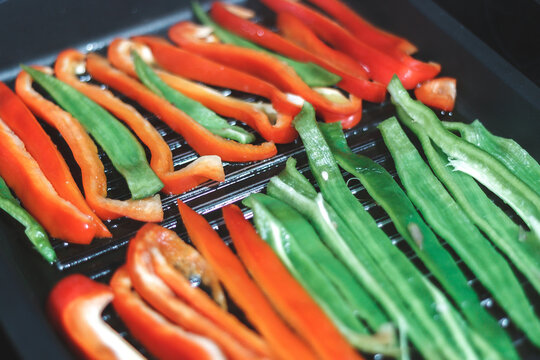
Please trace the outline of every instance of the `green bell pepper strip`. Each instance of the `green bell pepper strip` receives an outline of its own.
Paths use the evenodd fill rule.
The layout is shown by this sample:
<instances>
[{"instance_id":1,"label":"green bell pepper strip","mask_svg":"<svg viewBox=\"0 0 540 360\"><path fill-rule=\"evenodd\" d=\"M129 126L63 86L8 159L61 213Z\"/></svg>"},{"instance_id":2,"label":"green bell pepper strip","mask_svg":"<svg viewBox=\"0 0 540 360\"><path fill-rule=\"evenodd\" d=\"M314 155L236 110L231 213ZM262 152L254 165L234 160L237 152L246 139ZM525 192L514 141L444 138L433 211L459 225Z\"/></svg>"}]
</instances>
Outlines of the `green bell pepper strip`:
<instances>
[{"instance_id":1,"label":"green bell pepper strip","mask_svg":"<svg viewBox=\"0 0 540 360\"><path fill-rule=\"evenodd\" d=\"M524 149L517 143L514 140L496 136L491 133L484 127L480 121L476 120L469 125L463 123L449 122L442 122L446 129L458 131L465 140L475 145L490 154L502 163L515 175L528 185L540 195L540 166L536 160Z\"/></svg>"},{"instance_id":2,"label":"green bell pepper strip","mask_svg":"<svg viewBox=\"0 0 540 360\"><path fill-rule=\"evenodd\" d=\"M421 103L412 99L402 85L398 78L394 76L388 86L388 90L392 97L392 101L402 107L405 112L420 126L431 139L448 157L452 166L457 170L469 174L510 205L536 235L540 238L540 195L516 176L504 165L488 153L445 129L433 111Z\"/></svg>"},{"instance_id":3,"label":"green bell pepper strip","mask_svg":"<svg viewBox=\"0 0 540 360\"><path fill-rule=\"evenodd\" d=\"M443 287L454 300L472 326L479 331L486 332L486 337L493 340L493 344L498 347L500 352L506 354L506 358L516 358L516 354L509 337L497 323L480 304L479 298L469 285L464 275L451 256L439 242L435 235L422 219L405 193L389 173L381 166L365 156L354 154L349 147L339 123L326 124L320 123L319 127L337 162L342 168L359 179L373 199L388 213L395 227Z\"/></svg>"},{"instance_id":4,"label":"green bell pepper strip","mask_svg":"<svg viewBox=\"0 0 540 360\"><path fill-rule=\"evenodd\" d=\"M310 87L327 87L335 85L341 81L341 77L328 71L325 69L311 62L300 62L273 52L267 50L225 29L212 20L202 8L198 2L194 1L192 7L194 14L201 23L213 29L214 33L222 42L267 53L291 66L299 77Z\"/></svg>"},{"instance_id":5,"label":"green bell pepper strip","mask_svg":"<svg viewBox=\"0 0 540 360\"><path fill-rule=\"evenodd\" d=\"M132 52L135 66L135 70L141 82L153 92L159 96L164 98L176 107L181 110L215 135L234 140L244 144L254 142L255 136L247 131L238 126L231 125L223 118L197 101L186 96L167 85L152 69L148 64L146 64L136 52Z\"/></svg>"},{"instance_id":6,"label":"green bell pepper strip","mask_svg":"<svg viewBox=\"0 0 540 360\"><path fill-rule=\"evenodd\" d=\"M443 357L449 358L479 358L472 343L477 336L466 325L457 312L444 296L432 296L439 293L425 280L423 276L401 252L394 246L389 239L350 191L345 182L329 148L316 124L314 108L306 102L301 111L295 118L293 124L300 135L305 147L310 167L325 199L354 233L355 240L364 245L364 249L384 272L399 293L402 301L406 302L417 318L421 328L416 327L409 329L410 338L426 358ZM436 300L443 301L444 305L433 306ZM440 312L443 308L445 312L444 317Z\"/></svg>"},{"instance_id":7,"label":"green bell pepper strip","mask_svg":"<svg viewBox=\"0 0 540 360\"><path fill-rule=\"evenodd\" d=\"M272 197L261 194L253 194L244 200L244 204L253 210L255 225L260 235L274 250L291 273L304 287L333 321L338 329L352 345L365 351L375 353L388 350L386 345L380 344L378 339L369 335L367 330L355 316L359 311L363 311L361 302L368 296L359 286L346 269L322 243L312 227L299 213L285 203ZM389 354L397 355L395 347ZM360 296L355 301L354 296Z\"/></svg>"},{"instance_id":8,"label":"green bell pepper strip","mask_svg":"<svg viewBox=\"0 0 540 360\"><path fill-rule=\"evenodd\" d=\"M108 112L80 92L54 77L27 66L21 65L24 70L40 85L47 91L58 104L76 118L107 154L113 165L125 178L133 199L140 199L152 196L163 188L163 184L150 167L143 148L131 132Z\"/></svg>"},{"instance_id":9,"label":"green bell pepper strip","mask_svg":"<svg viewBox=\"0 0 540 360\"><path fill-rule=\"evenodd\" d=\"M21 207L18 201L11 193L4 180L0 176L0 208L6 212L25 227L25 233L28 238L45 260L51 263L57 259L56 254L49 241L47 233L41 225L25 210Z\"/></svg>"},{"instance_id":10,"label":"green bell pepper strip","mask_svg":"<svg viewBox=\"0 0 540 360\"><path fill-rule=\"evenodd\" d=\"M434 175L403 131L395 118L384 121L379 126L384 140L394 159L399 176L410 198L436 233L446 240L501 306L505 309L517 326L521 328L533 343L540 346L540 322L537 318L523 290L505 259L501 256L475 226ZM423 143L431 140L424 133L419 140ZM431 158L438 154L430 153L429 148L426 154ZM417 129L416 123L412 130Z\"/></svg>"}]
</instances>

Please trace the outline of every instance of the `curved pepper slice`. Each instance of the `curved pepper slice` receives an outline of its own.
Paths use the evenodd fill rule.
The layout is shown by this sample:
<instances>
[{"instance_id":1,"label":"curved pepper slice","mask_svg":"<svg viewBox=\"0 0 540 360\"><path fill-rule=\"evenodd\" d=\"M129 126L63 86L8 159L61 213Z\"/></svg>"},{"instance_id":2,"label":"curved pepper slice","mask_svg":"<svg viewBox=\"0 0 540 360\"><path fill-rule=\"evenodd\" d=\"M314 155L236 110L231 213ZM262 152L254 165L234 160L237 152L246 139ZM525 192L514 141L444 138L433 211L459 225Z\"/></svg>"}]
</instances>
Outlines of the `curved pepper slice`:
<instances>
[{"instance_id":1,"label":"curved pepper slice","mask_svg":"<svg viewBox=\"0 0 540 360\"><path fill-rule=\"evenodd\" d=\"M261 353L252 348L247 347L231 334L178 298L170 288L156 275L152 260L152 254L148 247L148 243L156 240L169 231L154 224L146 224L130 242L127 257L127 267L135 289L150 305L165 316L171 321L179 325L188 331L202 335L214 341L230 359L256 359L267 357L267 353Z\"/></svg>"},{"instance_id":2,"label":"curved pepper slice","mask_svg":"<svg viewBox=\"0 0 540 360\"><path fill-rule=\"evenodd\" d=\"M24 144L0 118L0 176L15 193L25 207L47 231L52 236L70 242L82 244L89 244L94 237L96 229L91 218L81 212L73 205L59 196L41 170L38 164L26 150Z\"/></svg>"},{"instance_id":3,"label":"curved pepper slice","mask_svg":"<svg viewBox=\"0 0 540 360\"><path fill-rule=\"evenodd\" d=\"M196 311L212 322L218 327L224 330L246 347L255 350L262 355L269 352L268 345L257 335L243 324L235 317L221 308L204 292L197 288L192 286L191 281L200 277L204 284L209 275L214 278L214 272L210 266L194 248L186 244L173 232L163 228L154 227L151 231L154 236L147 235L144 239L147 251L151 253L152 265L156 274L168 285L175 294L189 305Z\"/></svg>"},{"instance_id":4,"label":"curved pepper slice","mask_svg":"<svg viewBox=\"0 0 540 360\"><path fill-rule=\"evenodd\" d=\"M200 155L218 155L222 160L238 162L260 160L272 157L278 152L273 143L264 143L260 145L242 144L219 137L211 133L183 112L153 93L144 86L124 73L112 67L107 60L96 54L87 54L87 70L93 78L108 85L134 100L149 111L155 114L175 131L183 136L189 145Z\"/></svg>"},{"instance_id":5,"label":"curved pepper slice","mask_svg":"<svg viewBox=\"0 0 540 360\"><path fill-rule=\"evenodd\" d=\"M98 86L80 81L76 75L77 71L81 71L85 64L85 55L74 50L66 50L58 55L55 66L55 74L60 80L64 81L90 98L127 124L136 134L141 141L149 148L151 155L150 166L165 185L161 192L172 194L179 194L191 189L208 179L223 181L225 177L221 161L218 156L207 156L199 158L184 168L174 172L172 154L167 144L156 129L135 109L114 96L111 92Z\"/></svg>"},{"instance_id":6,"label":"curved pepper slice","mask_svg":"<svg viewBox=\"0 0 540 360\"><path fill-rule=\"evenodd\" d=\"M67 84L50 75L29 67L22 65L23 69L38 83L46 90L59 105L78 119L85 129L96 141L106 153L114 166L125 179L133 199L143 199L151 196L163 188L163 184L149 166L144 150L133 134L119 121L104 109L87 97Z\"/></svg>"},{"instance_id":7,"label":"curved pepper slice","mask_svg":"<svg viewBox=\"0 0 540 360\"><path fill-rule=\"evenodd\" d=\"M53 289L49 295L47 305L48 314L53 322L70 342L81 356L87 359L111 360L130 359L146 359L113 329L103 321L101 314L103 310L113 299L113 293L108 286L98 283L80 274L75 274L62 279Z\"/></svg>"},{"instance_id":8,"label":"curved pepper slice","mask_svg":"<svg viewBox=\"0 0 540 360\"><path fill-rule=\"evenodd\" d=\"M42 171L54 188L58 195L72 204L83 213L92 218L97 237L110 237L112 236L106 227L93 212L89 207L79 189L72 176L69 168L64 159L54 144L35 118L20 98L13 93L4 83L0 82L0 117L6 124L22 141L25 145L26 149L39 165Z\"/></svg>"},{"instance_id":9,"label":"curved pepper slice","mask_svg":"<svg viewBox=\"0 0 540 360\"><path fill-rule=\"evenodd\" d=\"M417 51L416 47L406 39L384 31L371 24L350 8L339 0L307 0L333 17L355 36L362 41L386 53L393 54L399 59L405 54L409 55Z\"/></svg>"},{"instance_id":10,"label":"curved pepper slice","mask_svg":"<svg viewBox=\"0 0 540 360\"><path fill-rule=\"evenodd\" d=\"M23 70L16 79L16 92L37 115L59 131L72 151L74 157L81 170L82 181L88 203L100 218L109 220L123 216L142 221L160 221L164 218L159 195L147 199L122 201L107 198L107 181L102 163L98 155L98 151L95 144L78 120L56 105L43 97L32 88L32 78ZM53 72L47 68L38 68L42 71Z\"/></svg>"},{"instance_id":11,"label":"curved pepper slice","mask_svg":"<svg viewBox=\"0 0 540 360\"><path fill-rule=\"evenodd\" d=\"M224 65L183 49L174 46L164 39L154 37L142 36L133 38L136 41L141 41L151 48L153 54L158 64L168 71L188 79L199 81L211 85L222 87L253 94L269 99L274 107L277 111L285 114L295 116L300 110L300 106L292 101L288 95L282 92L273 85L249 74Z\"/></svg>"},{"instance_id":12,"label":"curved pepper slice","mask_svg":"<svg viewBox=\"0 0 540 360\"><path fill-rule=\"evenodd\" d=\"M299 283L291 275L281 262L270 246L261 239L253 227L244 217L240 209L234 205L229 205L223 209L224 217L238 255L254 279L271 301L274 306L281 315L289 324L294 329L311 345L321 359L361 359L336 328L330 320Z\"/></svg>"},{"instance_id":13,"label":"curved pepper slice","mask_svg":"<svg viewBox=\"0 0 540 360\"><path fill-rule=\"evenodd\" d=\"M197 101L221 115L242 121L262 135L265 140L277 143L289 143L297 137L297 133L291 125L293 116L276 112L270 104L260 103L251 103L226 96L210 88L158 69L153 68L164 82L172 88ZM157 65L151 49L147 44L163 44L164 39L148 36L133 37L132 41L123 40L127 46L117 46L118 50L113 49L113 43L109 47L109 53L113 65L131 76L136 77L132 59L127 50L135 50L145 62L152 66ZM271 124L271 118L275 120Z\"/></svg>"},{"instance_id":14,"label":"curved pepper slice","mask_svg":"<svg viewBox=\"0 0 540 360\"><path fill-rule=\"evenodd\" d=\"M349 55L361 63L367 70L371 78L386 85L390 82L393 74L397 75L407 89L412 89L419 83L435 77L440 71L440 65L435 63L424 63L404 54L403 59L397 59L386 53L372 47L354 36L335 22L298 2L287 0L260 0L267 6L278 13L287 12L295 16L307 25L321 38L337 49Z\"/></svg>"},{"instance_id":15,"label":"curved pepper slice","mask_svg":"<svg viewBox=\"0 0 540 360\"><path fill-rule=\"evenodd\" d=\"M341 121L346 129L352 127L360 121L362 113L362 104L360 99L351 94L349 98L344 97L338 90L327 88L311 88L301 80L291 67L271 56L254 50L226 44L208 42L204 39L208 37L207 28L188 22L181 22L169 28L169 37L178 45L212 60L248 73L276 85L280 89L294 94L301 97L312 104L327 122Z\"/></svg>"},{"instance_id":16,"label":"curved pepper slice","mask_svg":"<svg viewBox=\"0 0 540 360\"><path fill-rule=\"evenodd\" d=\"M355 73L345 72L336 60L340 57L328 58L309 51L286 39L266 28L245 19L228 10L228 5L218 2L214 2L211 9L211 14L214 20L222 26L229 30L262 46L269 49L301 61L307 61L312 62L340 76L343 79L336 85L360 98L374 102L381 102L385 99L386 90L384 85L379 83L369 81L367 72L358 64L355 64ZM354 63L352 59L349 60Z\"/></svg>"},{"instance_id":17,"label":"curved pepper slice","mask_svg":"<svg viewBox=\"0 0 540 360\"><path fill-rule=\"evenodd\" d=\"M416 98L424 104L444 111L452 111L455 105L456 91L456 78L442 77L426 81L419 85L414 91Z\"/></svg>"},{"instance_id":18,"label":"curved pepper slice","mask_svg":"<svg viewBox=\"0 0 540 360\"><path fill-rule=\"evenodd\" d=\"M288 327L272 307L271 303L252 280L239 260L225 244L204 218L179 201L178 206L183 220L191 240L216 272L233 299L244 312L248 318L268 342L272 351L281 359L301 359L305 360L317 358L311 349L292 331Z\"/></svg>"},{"instance_id":19,"label":"curved pepper slice","mask_svg":"<svg viewBox=\"0 0 540 360\"><path fill-rule=\"evenodd\" d=\"M146 304L142 298L132 289L132 284L128 271L125 267L121 267L114 274L111 280L110 285L114 294L113 304L114 308L128 328L131 334L153 355L160 359L167 360L183 359L190 360L225 360L224 356L215 343L208 339L188 332L170 322Z\"/></svg>"}]
</instances>

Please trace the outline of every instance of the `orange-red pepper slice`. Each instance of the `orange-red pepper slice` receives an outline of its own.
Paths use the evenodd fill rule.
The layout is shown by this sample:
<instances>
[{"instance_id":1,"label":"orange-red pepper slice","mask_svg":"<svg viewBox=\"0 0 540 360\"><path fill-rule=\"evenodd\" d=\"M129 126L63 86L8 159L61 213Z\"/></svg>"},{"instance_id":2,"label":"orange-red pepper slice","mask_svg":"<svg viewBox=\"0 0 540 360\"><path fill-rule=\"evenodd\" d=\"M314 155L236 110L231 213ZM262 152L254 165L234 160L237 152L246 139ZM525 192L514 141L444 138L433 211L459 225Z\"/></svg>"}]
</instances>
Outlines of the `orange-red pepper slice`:
<instances>
[{"instance_id":1,"label":"orange-red pepper slice","mask_svg":"<svg viewBox=\"0 0 540 360\"><path fill-rule=\"evenodd\" d=\"M229 10L229 5L219 2L214 2L211 9L211 15L215 21L225 28L266 48L295 59L301 61L314 63L339 76L343 79L336 85L362 99L374 102L381 102L385 99L386 89L384 85L379 83L369 81L367 72L357 63L340 53L330 49L334 56L328 57L304 48L259 25L241 17ZM355 65L348 67L353 69L353 72L346 71L344 66L340 64L345 57L348 66L351 62ZM322 45L329 49L326 45Z\"/></svg>"},{"instance_id":2,"label":"orange-red pepper slice","mask_svg":"<svg viewBox=\"0 0 540 360\"><path fill-rule=\"evenodd\" d=\"M16 81L16 90L19 95L37 115L59 131L71 149L74 157L81 170L83 186L88 203L101 219L112 219L125 216L142 221L160 221L164 218L159 195L147 199L122 201L107 198L107 180L104 172L104 168L99 157L96 145L80 123L68 113L55 104L44 98L32 88L32 78L25 72L21 72ZM49 68L39 68L39 70L53 72Z\"/></svg>"},{"instance_id":3,"label":"orange-red pepper slice","mask_svg":"<svg viewBox=\"0 0 540 360\"><path fill-rule=\"evenodd\" d=\"M419 85L414 91L416 98L426 105L445 111L452 111L454 107L456 95L456 78L442 77L426 81Z\"/></svg>"},{"instance_id":4,"label":"orange-red pepper slice","mask_svg":"<svg viewBox=\"0 0 540 360\"><path fill-rule=\"evenodd\" d=\"M316 359L314 352L286 325L273 308L270 302L252 280L239 260L206 221L203 217L199 215L187 206L179 201L178 204L181 215L191 240L197 248L213 268L235 302L244 312L247 317L269 343L273 352L281 359Z\"/></svg>"},{"instance_id":5,"label":"orange-red pepper slice","mask_svg":"<svg viewBox=\"0 0 540 360\"><path fill-rule=\"evenodd\" d=\"M142 298L132 289L132 283L127 269L123 266L117 270L110 281L110 285L114 294L113 304L114 308L128 328L130 332L151 354L162 360L173 360L177 359L196 360L224 360L225 357L214 342L206 338L187 332L169 321L146 304Z\"/></svg>"},{"instance_id":6,"label":"orange-red pepper slice","mask_svg":"<svg viewBox=\"0 0 540 360\"><path fill-rule=\"evenodd\" d=\"M298 332L316 352L319 358L331 360L336 359L361 359L354 349L350 346L331 321L303 288L290 274L270 247L258 235L253 227L244 217L240 209L234 205L230 205L223 208L223 213L227 227L234 243L237 253L255 281L271 301L276 309L292 328Z\"/></svg>"},{"instance_id":7,"label":"orange-red pepper slice","mask_svg":"<svg viewBox=\"0 0 540 360\"><path fill-rule=\"evenodd\" d=\"M169 28L169 37L178 45L212 60L248 73L271 83L281 90L292 93L311 103L327 122L341 121L344 128L351 128L360 121L362 113L362 103L360 99L351 94L348 99L338 92L332 97L327 95L325 90L313 89L303 82L291 67L268 54L234 45L207 42L200 37L206 28L190 22L181 22ZM332 92L337 91L332 88Z\"/></svg>"},{"instance_id":8,"label":"orange-red pepper slice","mask_svg":"<svg viewBox=\"0 0 540 360\"><path fill-rule=\"evenodd\" d=\"M140 83L122 72L112 67L107 60L96 54L87 54L87 70L93 78L112 87L137 102L149 111L155 114L175 131L183 136L189 145L200 155L218 155L222 160L238 162L260 160L272 157L278 152L273 142L266 142L259 145L242 144L216 136L164 99L153 93Z\"/></svg>"},{"instance_id":9,"label":"orange-red pepper slice","mask_svg":"<svg viewBox=\"0 0 540 360\"><path fill-rule=\"evenodd\" d=\"M276 117L274 125L271 123L267 114L257 108L259 105L239 100L229 96L225 96L212 89L158 69L156 71L163 81L176 90L197 101L221 115L239 120L247 124L261 134L266 140L278 143L288 143L294 140L298 135L292 124L293 116L280 113L273 113ZM163 41L161 39L148 36L140 36L132 39L132 41L127 40L115 41L109 47L109 56L113 65L133 77L137 78L132 58L130 54L130 50L138 50L142 58L148 61L151 65L155 65L152 50L145 44Z\"/></svg>"},{"instance_id":10,"label":"orange-red pepper slice","mask_svg":"<svg viewBox=\"0 0 540 360\"><path fill-rule=\"evenodd\" d=\"M175 294L156 274L152 259L152 253L148 245L151 241L159 243L159 239L168 236L169 231L155 224L146 224L139 231L135 237L130 243L127 256L127 267L135 289L145 301L171 321L191 332L207 337L216 343L230 359L260 359L268 356L267 352L261 353L253 348L248 347L233 335L214 322L195 310L192 306L187 304L179 298Z\"/></svg>"},{"instance_id":11,"label":"orange-red pepper slice","mask_svg":"<svg viewBox=\"0 0 540 360\"><path fill-rule=\"evenodd\" d=\"M81 66L85 66L85 55L74 50L66 50L58 55L55 66L55 73L58 78L72 86L99 104L125 123L135 132L138 137L149 149L151 153L150 166L164 184L163 192L170 194L179 194L191 189L208 179L223 181L225 177L221 161L217 156L201 157L183 169L174 172L172 154L167 144L156 129L135 109L114 96L111 92L98 86L80 81L76 75L76 71L80 70Z\"/></svg>"},{"instance_id":12,"label":"orange-red pepper slice","mask_svg":"<svg viewBox=\"0 0 540 360\"><path fill-rule=\"evenodd\" d=\"M89 207L74 180L64 159L54 144L27 107L20 98L13 93L4 83L0 82L0 117L5 123L22 141L25 145L26 149L39 165L43 173L54 188L58 195L72 204L83 213L91 218L95 229L96 235L100 237L111 237L110 232ZM81 243L88 243L91 241L86 239Z\"/></svg>"},{"instance_id":13,"label":"orange-red pepper slice","mask_svg":"<svg viewBox=\"0 0 540 360\"><path fill-rule=\"evenodd\" d=\"M75 274L62 279L53 289L49 295L47 303L48 314L53 322L70 342L78 353L85 359L100 360L117 360L126 359L141 360L145 358L126 341L113 329L103 321L101 314L106 306L113 300L113 293L108 286L98 283L80 274Z\"/></svg>"}]
</instances>

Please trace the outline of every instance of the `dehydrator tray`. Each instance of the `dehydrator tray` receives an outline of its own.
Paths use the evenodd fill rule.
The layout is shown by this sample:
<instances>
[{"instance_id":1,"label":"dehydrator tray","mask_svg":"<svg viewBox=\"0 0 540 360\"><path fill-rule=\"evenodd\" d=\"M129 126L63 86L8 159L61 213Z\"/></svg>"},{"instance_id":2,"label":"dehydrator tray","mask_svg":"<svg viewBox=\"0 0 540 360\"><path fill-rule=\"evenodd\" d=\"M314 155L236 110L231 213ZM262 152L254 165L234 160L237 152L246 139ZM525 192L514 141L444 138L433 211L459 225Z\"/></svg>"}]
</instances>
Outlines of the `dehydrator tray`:
<instances>
[{"instance_id":1,"label":"dehydrator tray","mask_svg":"<svg viewBox=\"0 0 540 360\"><path fill-rule=\"evenodd\" d=\"M442 75L457 77L458 93L455 113L443 115L448 119L469 122L478 118L494 133L515 139L536 158L540 159L540 144L537 137L540 132L540 89L506 62L431 1L419 0L400 1L396 0L362 2L350 0L349 5L375 24L407 38L420 48L417 58L442 63ZM44 305L47 294L58 280L72 273L82 273L100 281L108 281L113 271L125 261L126 244L143 223L124 219L113 220L106 223L113 234L113 239L97 239L89 246L68 244L52 239L59 260L53 265L46 264L31 247L19 225L4 214L0 214L0 284L2 291L0 298L0 323L13 346L21 357L27 359L41 358L68 359L73 356L46 319ZM188 1L164 1L82 2L75 4L62 0L49 1L46 6L36 1L0 1L0 79L11 85L19 63L51 65L58 52L70 46L85 51L102 51L113 37L153 33L163 35L172 23L191 18ZM239 202L251 193L263 190L268 180L279 172L290 155L296 157L301 170L308 170L302 143L298 140L292 144L278 145L278 155L271 159L249 163L225 163L226 179L223 183L208 182L180 196L162 196L165 217L162 225L176 231L183 239L188 240L176 207L176 200L180 199L205 216L227 241L220 209L223 205ZM395 176L395 168L375 125L396 113L392 105L387 101L382 104L364 103L363 122L346 134L352 149L377 161ZM512 323L470 272L465 269L465 273L482 300L483 305L506 326L521 356L532 359L540 356L540 351L532 346ZM423 270L412 251L400 237L385 213L369 196L358 181L351 180L348 185L394 242ZM179 167L194 158L195 154L182 138L160 121L134 103L129 101L153 123L171 147L175 164ZM107 173L110 197L122 199L129 196L126 186L105 155L101 154ZM66 145L56 132L45 126L72 168L76 181L79 176L77 167ZM104 318L123 334L127 334L121 322L112 309L108 307ZM540 296L520 277L526 292L538 312L540 308ZM247 1L248 6L253 8L266 20L272 17L258 1Z\"/></svg>"}]
</instances>

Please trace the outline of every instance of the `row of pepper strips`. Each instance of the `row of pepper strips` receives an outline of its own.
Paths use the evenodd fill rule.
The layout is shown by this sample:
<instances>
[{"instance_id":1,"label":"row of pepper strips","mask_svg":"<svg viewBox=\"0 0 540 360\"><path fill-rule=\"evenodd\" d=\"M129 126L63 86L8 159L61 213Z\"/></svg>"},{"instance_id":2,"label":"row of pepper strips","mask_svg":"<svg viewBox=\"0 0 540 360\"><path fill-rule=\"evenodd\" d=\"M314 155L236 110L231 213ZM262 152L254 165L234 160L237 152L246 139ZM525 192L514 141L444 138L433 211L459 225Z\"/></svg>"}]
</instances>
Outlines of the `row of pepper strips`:
<instances>
[{"instance_id":1,"label":"row of pepper strips","mask_svg":"<svg viewBox=\"0 0 540 360\"><path fill-rule=\"evenodd\" d=\"M337 19L346 29L317 12L297 2L281 0L262 2L277 12L281 36L247 20L255 14L246 9L217 2L213 4L211 14L216 23L195 3L194 12L206 26L183 22L171 27L168 35L179 48L160 38L141 35L130 40L116 39L109 47L107 60L96 54L84 55L74 50L66 50L59 55L54 70L42 67L25 67L16 80L16 93L36 115L58 130L68 144L81 171L85 198L79 191L62 156L24 104L3 83L1 89L2 153L7 160L0 167L0 173L28 210L51 236L74 243L87 244L95 237L112 237L102 221L125 216L141 221L158 222L164 217L158 192L177 195L209 179L223 182L224 174L221 161L251 161L269 158L278 153L274 143L289 143L298 136L290 123L304 100L313 104L318 113L328 122L340 121L346 129L360 122L362 109L361 98L376 102L385 100L385 85L396 72L408 89L434 77L441 70L438 64L419 62L408 55L416 49L405 40L383 32L373 27L336 0L312 1ZM201 157L183 169L175 171L170 150L155 128L136 110L103 87L83 81L78 76L85 73L138 103L184 137L186 141ZM127 182L133 199L121 201L108 198L106 178L94 141L98 143ZM192 80L249 93L269 99L270 103L249 103L225 96ZM254 129L267 141L259 145L248 144L255 136L238 126L230 125L216 113L242 121ZM54 258L45 235L34 241L51 262ZM61 107L54 104L32 88L32 80L38 82ZM149 148L152 161L148 164L142 147L125 125ZM323 87L335 84L350 94L348 98L335 88Z\"/></svg>"},{"instance_id":2,"label":"row of pepper strips","mask_svg":"<svg viewBox=\"0 0 540 360\"><path fill-rule=\"evenodd\" d=\"M82 275L72 275L59 282L50 294L47 306L51 318L80 356L90 359L145 359L142 355L101 319L103 310L111 302L132 335L154 356L161 359L261 359L265 358L296 359L360 359L321 309L282 264L269 245L262 240L237 206L229 205L223 209L223 215L237 253L238 258L203 217L179 201L179 210L192 242L201 253L185 243L172 231L154 224L146 224L130 242L125 265L115 272L108 286L94 281ZM259 334L250 329L227 311L227 304L219 280L224 285L229 295L242 310ZM195 278L211 290L211 296L191 283Z\"/></svg>"}]
</instances>

